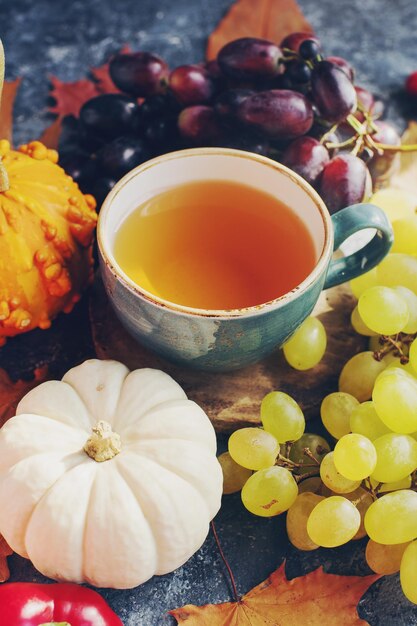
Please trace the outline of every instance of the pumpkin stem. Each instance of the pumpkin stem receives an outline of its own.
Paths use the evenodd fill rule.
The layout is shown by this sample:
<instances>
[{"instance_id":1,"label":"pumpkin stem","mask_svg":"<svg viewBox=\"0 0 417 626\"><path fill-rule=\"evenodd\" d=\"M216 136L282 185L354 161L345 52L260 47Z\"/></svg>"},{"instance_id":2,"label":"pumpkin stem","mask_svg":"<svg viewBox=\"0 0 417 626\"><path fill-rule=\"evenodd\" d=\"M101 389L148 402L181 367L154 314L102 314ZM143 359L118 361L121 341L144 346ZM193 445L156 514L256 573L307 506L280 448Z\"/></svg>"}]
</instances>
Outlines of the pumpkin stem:
<instances>
[{"instance_id":1,"label":"pumpkin stem","mask_svg":"<svg viewBox=\"0 0 417 626\"><path fill-rule=\"evenodd\" d=\"M3 44L0 38L0 106L1 104L1 99L3 88L4 79L5 63L4 51ZM7 172L2 163L0 157L0 192L7 191L9 188L9 182Z\"/></svg>"},{"instance_id":2,"label":"pumpkin stem","mask_svg":"<svg viewBox=\"0 0 417 626\"><path fill-rule=\"evenodd\" d=\"M121 440L119 435L112 431L112 427L108 422L100 420L92 429L92 434L87 441L84 447L84 451L88 454L88 456L97 462L103 462L111 459L121 452Z\"/></svg>"}]
</instances>

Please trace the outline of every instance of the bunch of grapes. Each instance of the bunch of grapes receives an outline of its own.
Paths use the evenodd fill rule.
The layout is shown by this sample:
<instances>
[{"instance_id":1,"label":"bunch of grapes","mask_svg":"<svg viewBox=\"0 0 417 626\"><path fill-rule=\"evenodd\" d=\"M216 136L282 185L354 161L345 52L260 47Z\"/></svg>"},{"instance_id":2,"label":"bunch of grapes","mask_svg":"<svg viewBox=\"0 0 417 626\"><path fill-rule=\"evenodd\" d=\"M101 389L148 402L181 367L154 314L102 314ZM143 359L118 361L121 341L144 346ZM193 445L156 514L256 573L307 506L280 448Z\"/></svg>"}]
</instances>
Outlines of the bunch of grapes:
<instances>
[{"instance_id":1,"label":"bunch of grapes","mask_svg":"<svg viewBox=\"0 0 417 626\"><path fill-rule=\"evenodd\" d=\"M229 451L219 457L224 473L224 494L241 490L243 504L252 513L265 517L287 512L286 523L289 541L300 550L313 550L319 547L335 547L369 535L365 556L370 568L382 575L400 572L401 585L407 598L417 604L417 219L415 198L404 192L387 189L376 193L373 201L386 210L392 221L396 237L392 253L374 269L351 282L351 288L358 301L351 315L353 329L370 338L369 350L355 355L343 367L339 381L339 390L326 396L320 407L321 419L330 436L326 439L316 434L304 432L305 424L301 409L293 399L281 392L270 392L261 405L262 428L243 428L229 438ZM298 342L298 354L308 353L308 340L304 346L301 335Z\"/></svg>"},{"instance_id":2,"label":"bunch of grapes","mask_svg":"<svg viewBox=\"0 0 417 626\"><path fill-rule=\"evenodd\" d=\"M115 86L121 92L97 96L84 104L79 116L65 134L62 144L61 164L85 192L92 193L100 204L117 180L134 167L152 157L174 150L196 146L215 146L236 148L269 156L290 167L318 189L331 213L370 195L373 180L386 175L401 141L394 128L378 119L382 111L381 102L376 102L370 92L353 84L354 72L349 63L340 57L324 57L319 40L308 33L293 33L278 44L261 39L243 38L230 42L221 49L216 60L207 63L183 65L169 72L167 64L155 54L143 52L117 54L110 62L110 75Z\"/></svg>"}]
</instances>

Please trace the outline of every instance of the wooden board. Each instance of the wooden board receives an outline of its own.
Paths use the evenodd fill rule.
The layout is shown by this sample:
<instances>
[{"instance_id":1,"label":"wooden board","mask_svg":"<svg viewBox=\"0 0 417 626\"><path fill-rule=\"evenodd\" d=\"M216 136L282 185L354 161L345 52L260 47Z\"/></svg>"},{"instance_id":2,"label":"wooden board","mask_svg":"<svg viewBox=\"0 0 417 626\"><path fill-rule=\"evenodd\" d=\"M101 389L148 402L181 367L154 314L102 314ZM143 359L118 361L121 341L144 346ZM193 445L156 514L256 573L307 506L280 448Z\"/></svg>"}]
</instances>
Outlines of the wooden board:
<instances>
[{"instance_id":1,"label":"wooden board","mask_svg":"<svg viewBox=\"0 0 417 626\"><path fill-rule=\"evenodd\" d=\"M124 362L129 368L151 367L164 370L183 386L189 398L197 402L206 411L218 432L230 432L242 426L258 424L260 403L265 394L273 390L286 391L301 404L307 418L318 414L321 401L326 394L336 390L338 377L344 363L354 354L366 348L367 339L354 333L350 325L350 313L354 305L354 300L347 286L341 286L323 292L314 312L327 328L328 345L324 359L314 368L306 372L299 372L291 368L285 361L281 351L277 350L270 356L259 363L238 371L225 373L209 373L194 370L175 365L155 355L135 342L117 319L106 296L102 283L98 278L93 289L90 304L90 314L95 349L99 358L114 359Z\"/></svg>"}]
</instances>

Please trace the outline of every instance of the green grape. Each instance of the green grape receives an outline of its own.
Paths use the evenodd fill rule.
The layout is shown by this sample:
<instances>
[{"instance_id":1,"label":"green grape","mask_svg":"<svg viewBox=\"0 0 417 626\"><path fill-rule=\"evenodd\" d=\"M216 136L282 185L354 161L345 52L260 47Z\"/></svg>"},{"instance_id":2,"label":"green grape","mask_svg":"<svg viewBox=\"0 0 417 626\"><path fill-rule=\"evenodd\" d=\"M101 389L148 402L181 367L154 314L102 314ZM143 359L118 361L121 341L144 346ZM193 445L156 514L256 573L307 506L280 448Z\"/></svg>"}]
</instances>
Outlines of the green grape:
<instances>
[{"instance_id":1,"label":"green grape","mask_svg":"<svg viewBox=\"0 0 417 626\"><path fill-rule=\"evenodd\" d=\"M379 543L386 544L398 544L413 540L417 535L417 493L411 490L404 490L388 493L376 500L369 508L365 515L365 528L370 538Z\"/></svg>"},{"instance_id":2,"label":"green grape","mask_svg":"<svg viewBox=\"0 0 417 626\"><path fill-rule=\"evenodd\" d=\"M320 412L321 418L324 425L330 434L337 439L351 432L350 425L350 416L352 412L359 404L358 400L351 394L344 392L335 392L326 396L321 403Z\"/></svg>"},{"instance_id":3,"label":"green grape","mask_svg":"<svg viewBox=\"0 0 417 626\"><path fill-rule=\"evenodd\" d=\"M321 321L315 317L309 316L302 324L287 342L283 346L284 355L288 363L295 369L304 371L312 368L320 362L325 352L327 344L327 338L325 329Z\"/></svg>"},{"instance_id":4,"label":"green grape","mask_svg":"<svg viewBox=\"0 0 417 626\"><path fill-rule=\"evenodd\" d=\"M334 463L334 452L329 452L324 458L320 466L320 477L325 486L335 493L344 494L352 492L356 490L360 486L361 482L360 480L351 480L341 475L338 471Z\"/></svg>"},{"instance_id":5,"label":"green grape","mask_svg":"<svg viewBox=\"0 0 417 626\"><path fill-rule=\"evenodd\" d=\"M339 380L339 390L353 395L360 403L371 399L372 395L372 391L377 377L385 368L385 364L381 361L376 360L371 351L365 351L357 354L347 361L342 370Z\"/></svg>"},{"instance_id":6,"label":"green grape","mask_svg":"<svg viewBox=\"0 0 417 626\"><path fill-rule=\"evenodd\" d=\"M376 267L356 278L351 280L349 284L354 295L358 300L362 293L369 288L377 285L377 271Z\"/></svg>"},{"instance_id":7,"label":"green grape","mask_svg":"<svg viewBox=\"0 0 417 626\"><path fill-rule=\"evenodd\" d=\"M377 481L385 483L400 481L410 475L417 467L417 442L411 436L392 433L388 433L380 437L373 442L377 453L377 462L375 468L372 473L372 478Z\"/></svg>"},{"instance_id":8,"label":"green grape","mask_svg":"<svg viewBox=\"0 0 417 626\"><path fill-rule=\"evenodd\" d=\"M416 213L398 220L393 223L394 241L391 251L394 252L403 253L411 255L417 255L417 217Z\"/></svg>"},{"instance_id":9,"label":"green grape","mask_svg":"<svg viewBox=\"0 0 417 626\"><path fill-rule=\"evenodd\" d=\"M224 452L223 454L219 455L218 460L221 466L223 474L223 494L231 494L241 490L248 478L252 475L252 471L237 464L231 457L229 452Z\"/></svg>"},{"instance_id":10,"label":"green grape","mask_svg":"<svg viewBox=\"0 0 417 626\"><path fill-rule=\"evenodd\" d=\"M392 369L395 368L399 369L405 372L414 377L417 377L417 373L414 369L409 361L406 363L401 363L400 357L396 357L391 353L383 358L387 365L385 371L387 372Z\"/></svg>"},{"instance_id":11,"label":"green grape","mask_svg":"<svg viewBox=\"0 0 417 626\"><path fill-rule=\"evenodd\" d=\"M371 475L377 463L377 456L374 444L366 437L355 433L351 433L341 438L337 443L334 450L334 463L337 469L342 475L351 480L361 480Z\"/></svg>"},{"instance_id":12,"label":"green grape","mask_svg":"<svg viewBox=\"0 0 417 626\"><path fill-rule=\"evenodd\" d=\"M358 302L358 310L361 318L366 325L368 327L379 334L386 335L393 335L401 332L408 322L409 318L409 310L406 302L399 294L389 287L375 286L365 291L361 296Z\"/></svg>"},{"instance_id":13,"label":"green grape","mask_svg":"<svg viewBox=\"0 0 417 626\"><path fill-rule=\"evenodd\" d=\"M299 405L292 397L285 393L277 391L273 391L266 395L262 400L260 413L263 426L266 431L273 434L276 439L281 443L297 440L302 436L305 428L305 421L303 413Z\"/></svg>"},{"instance_id":14,"label":"green grape","mask_svg":"<svg viewBox=\"0 0 417 626\"><path fill-rule=\"evenodd\" d=\"M384 493L395 491L402 489L410 489L412 482L411 476L408 476L398 481L385 483L381 484L378 480L377 482L371 475L370 479L371 485L374 489L379 485L378 492L379 494Z\"/></svg>"},{"instance_id":15,"label":"green grape","mask_svg":"<svg viewBox=\"0 0 417 626\"><path fill-rule=\"evenodd\" d=\"M373 352L377 352L381 350L382 346L380 342L380 338L379 334L369 338L369 350Z\"/></svg>"},{"instance_id":16,"label":"green grape","mask_svg":"<svg viewBox=\"0 0 417 626\"><path fill-rule=\"evenodd\" d=\"M298 483L299 493L309 492L314 493L321 494L321 489L323 484L319 476L313 476L305 479Z\"/></svg>"},{"instance_id":17,"label":"green grape","mask_svg":"<svg viewBox=\"0 0 417 626\"><path fill-rule=\"evenodd\" d=\"M416 339L411 343L409 351L409 361L413 369L417 372L417 339Z\"/></svg>"},{"instance_id":18,"label":"green grape","mask_svg":"<svg viewBox=\"0 0 417 626\"><path fill-rule=\"evenodd\" d=\"M386 545L378 543L370 539L367 544L365 555L366 561L369 567L376 573L382 575L388 575L396 573L400 570L401 560L405 550L410 543L408 542L391 545Z\"/></svg>"},{"instance_id":19,"label":"green grape","mask_svg":"<svg viewBox=\"0 0 417 626\"><path fill-rule=\"evenodd\" d=\"M265 517L270 517L278 515L289 509L294 502L298 494L298 487L292 475L287 469L278 466L274 466L254 473L243 486L241 494L243 504L250 512L258 516Z\"/></svg>"},{"instance_id":20,"label":"green grape","mask_svg":"<svg viewBox=\"0 0 417 626\"><path fill-rule=\"evenodd\" d=\"M350 430L354 433L360 434L366 437L372 441L385 434L390 432L386 425L382 421L377 414L372 401L368 401L362 403L355 407L350 416Z\"/></svg>"},{"instance_id":21,"label":"green grape","mask_svg":"<svg viewBox=\"0 0 417 626\"><path fill-rule=\"evenodd\" d=\"M379 207L385 212L392 223L399 219L405 218L410 216L415 212L416 206L416 198L415 194L408 191L391 187L387 187L376 192L371 198L370 202L377 205Z\"/></svg>"},{"instance_id":22,"label":"green grape","mask_svg":"<svg viewBox=\"0 0 417 626\"><path fill-rule=\"evenodd\" d=\"M312 459L304 453L304 449L308 448L315 458L320 462L330 450L330 447L327 441L322 437L318 435L310 433L305 433L302 437L295 442L291 447L289 458L295 462L301 464L299 470L300 474L306 473L311 471L312 467L302 467L305 465L310 465L314 463Z\"/></svg>"},{"instance_id":23,"label":"green grape","mask_svg":"<svg viewBox=\"0 0 417 626\"><path fill-rule=\"evenodd\" d=\"M363 321L359 313L358 305L353 310L351 314L351 323L353 328L357 333L362 335L371 337L372 336L378 336L378 333L370 329Z\"/></svg>"},{"instance_id":24,"label":"green grape","mask_svg":"<svg viewBox=\"0 0 417 626\"><path fill-rule=\"evenodd\" d=\"M417 605L417 541L414 541L405 548L401 561L400 568L400 579L402 590L407 599Z\"/></svg>"},{"instance_id":25,"label":"green grape","mask_svg":"<svg viewBox=\"0 0 417 626\"><path fill-rule=\"evenodd\" d=\"M376 380L373 392L373 400L375 409L378 415L388 428L394 432L405 434L410 434L417 430L417 380L406 372L398 368L395 368L384 371Z\"/></svg>"},{"instance_id":26,"label":"green grape","mask_svg":"<svg viewBox=\"0 0 417 626\"><path fill-rule=\"evenodd\" d=\"M398 253L391 253L377 266L377 284L389 287L393 287L401 285L411 290L417 295L417 258L409 255Z\"/></svg>"},{"instance_id":27,"label":"green grape","mask_svg":"<svg viewBox=\"0 0 417 626\"><path fill-rule=\"evenodd\" d=\"M407 304L409 312L409 319L407 324L402 330L402 332L409 333L413 334L417 332L417 296L414 292L407 288L402 286L397 286L392 289L403 298Z\"/></svg>"},{"instance_id":28,"label":"green grape","mask_svg":"<svg viewBox=\"0 0 417 626\"><path fill-rule=\"evenodd\" d=\"M312 541L318 545L324 547L334 547L342 545L346 543L354 537L360 526L360 514L356 507L348 500L341 496L331 496L318 503L313 510L310 515L307 522L307 532Z\"/></svg>"},{"instance_id":29,"label":"green grape","mask_svg":"<svg viewBox=\"0 0 417 626\"><path fill-rule=\"evenodd\" d=\"M353 503L356 507L360 514L361 520L360 525L358 530L352 539L354 540L358 540L366 536L366 532L364 524L364 520L365 514L368 509L374 500L372 495L367 491L361 487L359 487L354 491L348 494L346 494L343 496Z\"/></svg>"},{"instance_id":30,"label":"green grape","mask_svg":"<svg viewBox=\"0 0 417 626\"><path fill-rule=\"evenodd\" d=\"M230 455L237 464L247 469L256 470L271 467L275 462L279 452L279 444L275 437L270 433L258 428L242 428L234 432L229 438L228 447Z\"/></svg>"},{"instance_id":31,"label":"green grape","mask_svg":"<svg viewBox=\"0 0 417 626\"><path fill-rule=\"evenodd\" d=\"M299 494L287 513L286 522L286 527L289 540L294 546L300 550L307 551L311 551L319 547L312 541L307 532L307 521L312 511L316 505L324 499L324 497L310 492L305 492Z\"/></svg>"}]
</instances>

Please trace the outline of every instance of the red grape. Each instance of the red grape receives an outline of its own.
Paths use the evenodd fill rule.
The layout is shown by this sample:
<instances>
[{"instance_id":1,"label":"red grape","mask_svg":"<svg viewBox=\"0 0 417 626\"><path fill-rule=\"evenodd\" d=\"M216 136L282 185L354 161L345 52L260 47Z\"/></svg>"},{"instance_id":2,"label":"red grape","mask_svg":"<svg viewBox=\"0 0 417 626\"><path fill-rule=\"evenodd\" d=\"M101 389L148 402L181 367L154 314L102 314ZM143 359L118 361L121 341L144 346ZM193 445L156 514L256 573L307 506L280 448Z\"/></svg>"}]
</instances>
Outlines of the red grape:
<instances>
[{"instance_id":1,"label":"red grape","mask_svg":"<svg viewBox=\"0 0 417 626\"><path fill-rule=\"evenodd\" d=\"M183 109L178 118L178 126L180 133L184 139L195 145L215 145L217 141L221 138L221 127L216 114L212 107L201 105L194 105Z\"/></svg>"},{"instance_id":2,"label":"red grape","mask_svg":"<svg viewBox=\"0 0 417 626\"><path fill-rule=\"evenodd\" d=\"M344 71L351 81L353 82L355 77L355 73L354 69L350 63L345 59L341 57L337 56L330 56L325 58L326 60L337 66Z\"/></svg>"},{"instance_id":3,"label":"red grape","mask_svg":"<svg viewBox=\"0 0 417 626\"><path fill-rule=\"evenodd\" d=\"M109 67L110 75L116 87L122 91L133 95L137 97L145 97L165 92L169 74L169 70L167 64L158 56L154 54L146 52L138 52L134 53L121 53L114 56L110 62Z\"/></svg>"},{"instance_id":4,"label":"red grape","mask_svg":"<svg viewBox=\"0 0 417 626\"><path fill-rule=\"evenodd\" d=\"M318 108L321 115L329 122L339 122L343 120L356 109L357 103L357 99L356 92L352 83L343 70L328 61L322 61L313 67L311 83L313 99Z\"/></svg>"},{"instance_id":5,"label":"red grape","mask_svg":"<svg viewBox=\"0 0 417 626\"><path fill-rule=\"evenodd\" d=\"M235 40L225 45L220 51L217 58L220 68L228 77L243 80L260 80L276 76L280 71L279 62L282 56L280 48L270 41L248 37Z\"/></svg>"},{"instance_id":6,"label":"red grape","mask_svg":"<svg viewBox=\"0 0 417 626\"><path fill-rule=\"evenodd\" d=\"M313 122L313 110L309 101L300 93L289 90L271 90L258 92L246 98L239 104L237 112L240 121L271 138L280 140L291 139L301 136L309 131Z\"/></svg>"},{"instance_id":7,"label":"red grape","mask_svg":"<svg viewBox=\"0 0 417 626\"><path fill-rule=\"evenodd\" d=\"M362 122L365 120L364 112L373 113L375 102L373 95L368 90L364 88L359 86L354 86L357 95L358 107L360 106L363 111L358 108L354 114L357 119Z\"/></svg>"},{"instance_id":8,"label":"red grape","mask_svg":"<svg viewBox=\"0 0 417 626\"><path fill-rule=\"evenodd\" d=\"M281 42L280 47L285 53L284 49L289 50L298 54L300 45L306 40L312 40L320 46L320 40L311 33L303 32L295 32L285 37Z\"/></svg>"},{"instance_id":9,"label":"red grape","mask_svg":"<svg viewBox=\"0 0 417 626\"><path fill-rule=\"evenodd\" d=\"M417 98L417 70L409 75L406 81L405 86L407 92L411 97L416 98Z\"/></svg>"},{"instance_id":10,"label":"red grape","mask_svg":"<svg viewBox=\"0 0 417 626\"><path fill-rule=\"evenodd\" d=\"M325 166L329 161L329 155L328 151L317 139L308 136L304 136L294 140L284 151L282 155L282 163L300 175L311 184L314 185L317 181Z\"/></svg>"},{"instance_id":11,"label":"red grape","mask_svg":"<svg viewBox=\"0 0 417 626\"><path fill-rule=\"evenodd\" d=\"M381 156L374 152L374 156L367 163L373 182L375 182L385 176L387 176L391 169L397 153L392 151L386 150ZM374 123L378 130L372 136L372 138L375 142L395 146L399 146L401 143L401 139L395 128L388 123L380 120L375 120Z\"/></svg>"},{"instance_id":12,"label":"red grape","mask_svg":"<svg viewBox=\"0 0 417 626\"><path fill-rule=\"evenodd\" d=\"M323 199L331 215L349 205L362 202L370 197L372 190L372 184L370 175L366 165L360 158L351 154L347 153L334 156L325 167L322 173L319 186L319 192Z\"/></svg>"},{"instance_id":13,"label":"red grape","mask_svg":"<svg viewBox=\"0 0 417 626\"><path fill-rule=\"evenodd\" d=\"M126 95L112 93L100 95L89 100L82 106L79 116L83 126L87 131L104 138L114 138L128 132L133 129L138 108L136 100Z\"/></svg>"},{"instance_id":14,"label":"red grape","mask_svg":"<svg viewBox=\"0 0 417 626\"><path fill-rule=\"evenodd\" d=\"M182 105L188 106L196 104L204 104L209 102L212 98L215 92L215 85L213 80L208 72L204 67L197 65L185 65L177 67L171 74L169 82L172 93Z\"/></svg>"}]
</instances>

